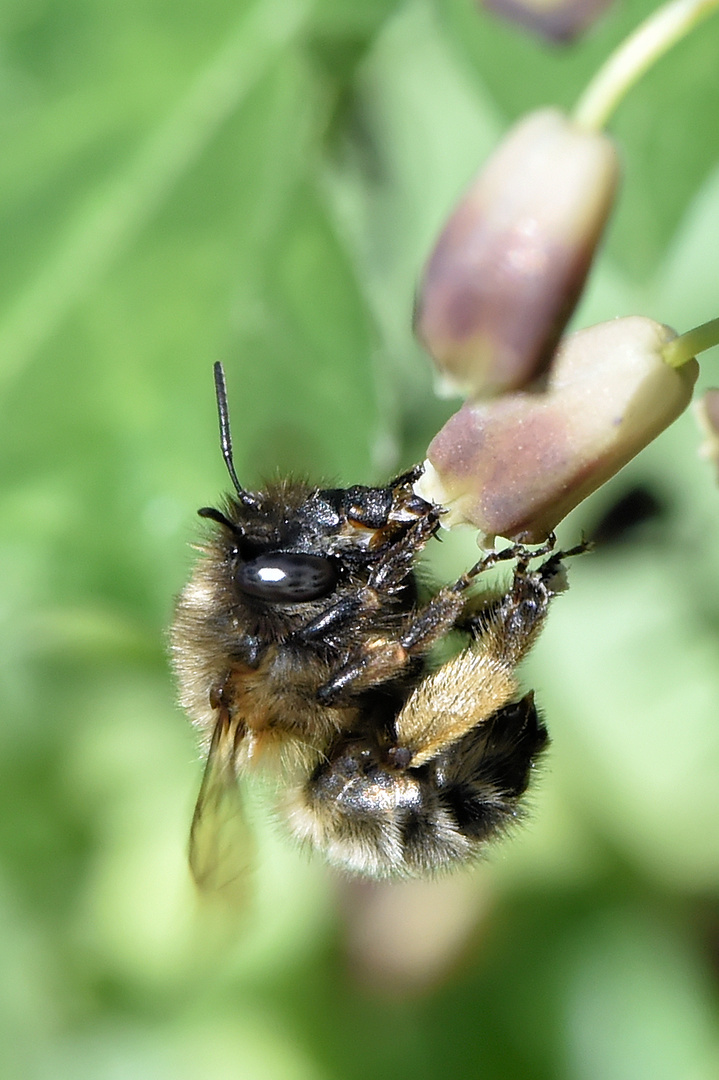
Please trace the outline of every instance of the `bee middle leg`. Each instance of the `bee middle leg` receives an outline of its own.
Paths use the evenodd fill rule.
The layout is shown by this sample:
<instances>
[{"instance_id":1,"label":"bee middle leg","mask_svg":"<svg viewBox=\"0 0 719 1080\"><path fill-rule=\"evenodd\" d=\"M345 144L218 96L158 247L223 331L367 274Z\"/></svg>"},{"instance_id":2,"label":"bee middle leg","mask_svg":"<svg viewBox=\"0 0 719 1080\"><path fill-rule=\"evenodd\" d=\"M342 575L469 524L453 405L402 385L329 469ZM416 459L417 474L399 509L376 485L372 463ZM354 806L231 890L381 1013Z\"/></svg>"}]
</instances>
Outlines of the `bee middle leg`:
<instances>
[{"instance_id":1,"label":"bee middle leg","mask_svg":"<svg viewBox=\"0 0 719 1080\"><path fill-rule=\"evenodd\" d=\"M425 653L455 625L464 607L464 597L452 587L446 587L438 592L426 606L413 616L410 623L400 627L396 634L379 634L366 640L318 691L318 699L325 704L334 703L349 694L356 694L366 689L401 677L417 657Z\"/></svg>"}]
</instances>

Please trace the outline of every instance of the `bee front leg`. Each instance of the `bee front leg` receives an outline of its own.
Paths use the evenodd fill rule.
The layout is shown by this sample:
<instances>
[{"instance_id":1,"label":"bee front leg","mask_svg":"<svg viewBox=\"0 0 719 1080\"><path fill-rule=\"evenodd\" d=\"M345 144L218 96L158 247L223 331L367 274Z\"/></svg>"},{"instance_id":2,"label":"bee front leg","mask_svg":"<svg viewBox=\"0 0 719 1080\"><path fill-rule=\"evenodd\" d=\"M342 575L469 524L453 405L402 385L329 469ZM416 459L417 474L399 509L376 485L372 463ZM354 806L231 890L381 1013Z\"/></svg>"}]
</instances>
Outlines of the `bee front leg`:
<instances>
[{"instance_id":1,"label":"bee front leg","mask_svg":"<svg viewBox=\"0 0 719 1080\"><path fill-rule=\"evenodd\" d=\"M528 569L530 559L552 550L553 537L546 547L532 553L525 549L523 556L518 557L511 586L505 595L475 612L467 612L458 623L458 628L469 631L482 646L482 651L497 658L506 667L515 667L529 652L543 626L551 600L567 589L565 559L587 552L591 546L584 541L570 550L554 552L535 570Z\"/></svg>"},{"instance_id":2,"label":"bee front leg","mask_svg":"<svg viewBox=\"0 0 719 1080\"><path fill-rule=\"evenodd\" d=\"M352 622L359 615L370 608L371 603L361 593L359 596L345 597L339 601L319 616L298 629L291 635L291 639L304 643L310 643L317 640L332 641L338 629L341 630L348 622Z\"/></svg>"}]
</instances>

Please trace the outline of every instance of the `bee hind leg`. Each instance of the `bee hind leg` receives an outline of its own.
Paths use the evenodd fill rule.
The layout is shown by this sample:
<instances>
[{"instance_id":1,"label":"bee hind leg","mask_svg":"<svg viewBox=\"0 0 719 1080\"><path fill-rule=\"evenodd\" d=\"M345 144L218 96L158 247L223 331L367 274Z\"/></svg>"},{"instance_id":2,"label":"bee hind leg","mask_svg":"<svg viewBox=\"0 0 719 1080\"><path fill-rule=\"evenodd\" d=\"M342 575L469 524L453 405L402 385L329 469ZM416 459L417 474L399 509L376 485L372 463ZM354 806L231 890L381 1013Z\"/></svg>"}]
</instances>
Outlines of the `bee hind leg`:
<instances>
[{"instance_id":1,"label":"bee hind leg","mask_svg":"<svg viewBox=\"0 0 719 1080\"><path fill-rule=\"evenodd\" d=\"M291 829L297 837L322 851L329 861L352 872L378 878L429 876L481 856L489 840L505 831L521 813L520 805L533 765L549 740L530 693L518 702L505 706L421 767L408 767L400 749L381 748L366 735L341 739L301 789L296 790L286 810Z\"/></svg>"}]
</instances>

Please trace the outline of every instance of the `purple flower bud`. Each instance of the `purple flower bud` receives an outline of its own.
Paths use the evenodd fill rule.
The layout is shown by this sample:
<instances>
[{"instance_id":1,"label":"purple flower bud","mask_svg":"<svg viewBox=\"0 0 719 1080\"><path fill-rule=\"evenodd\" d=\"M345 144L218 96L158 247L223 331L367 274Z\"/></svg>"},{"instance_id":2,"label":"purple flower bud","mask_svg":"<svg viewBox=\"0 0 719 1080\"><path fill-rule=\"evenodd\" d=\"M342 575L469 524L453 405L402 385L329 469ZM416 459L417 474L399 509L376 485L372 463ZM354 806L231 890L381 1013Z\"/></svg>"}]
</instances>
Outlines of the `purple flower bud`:
<instances>
[{"instance_id":1,"label":"purple flower bud","mask_svg":"<svg viewBox=\"0 0 719 1080\"><path fill-rule=\"evenodd\" d=\"M676 335L670 328L643 317L627 317L587 328L567 337L555 355L545 391L518 391L487 402L467 402L442 428L430 445L424 473L415 487L420 496L446 508L445 526L466 523L478 528L490 545L496 535L527 543L541 542L572 508L614 474L678 416L689 403L699 368L693 358L677 369L666 364L661 348Z\"/></svg>"},{"instance_id":2,"label":"purple flower bud","mask_svg":"<svg viewBox=\"0 0 719 1080\"><path fill-rule=\"evenodd\" d=\"M577 300L613 201L618 175L615 147L604 134L581 129L557 110L547 109L527 116L511 131L467 191L445 227L426 266L418 295L414 328L446 382L473 397L489 396L527 385L545 370Z\"/></svg>"},{"instance_id":3,"label":"purple flower bud","mask_svg":"<svg viewBox=\"0 0 719 1080\"><path fill-rule=\"evenodd\" d=\"M596 22L613 0L482 0L482 6L508 20L524 27L542 37L556 43L570 43Z\"/></svg>"}]
</instances>

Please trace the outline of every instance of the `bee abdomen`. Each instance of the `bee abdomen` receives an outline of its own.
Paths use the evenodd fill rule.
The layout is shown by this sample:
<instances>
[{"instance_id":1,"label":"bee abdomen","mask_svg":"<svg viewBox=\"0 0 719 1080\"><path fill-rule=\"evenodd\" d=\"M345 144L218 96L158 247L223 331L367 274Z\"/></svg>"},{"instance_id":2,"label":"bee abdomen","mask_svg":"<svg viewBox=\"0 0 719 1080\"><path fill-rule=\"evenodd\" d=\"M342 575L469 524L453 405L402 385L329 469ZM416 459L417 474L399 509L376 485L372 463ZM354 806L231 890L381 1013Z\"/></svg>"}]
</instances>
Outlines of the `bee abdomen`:
<instances>
[{"instance_id":1,"label":"bee abdomen","mask_svg":"<svg viewBox=\"0 0 719 1080\"><path fill-rule=\"evenodd\" d=\"M505 706L432 760L417 768L397 768L395 763L401 756L384 754L366 738L346 738L337 744L294 798L288 812L293 833L322 851L331 862L356 873L377 877L418 876L441 872L482 854L487 842L517 819L533 765L547 742L547 733L535 709L531 694L521 701Z\"/></svg>"}]
</instances>

